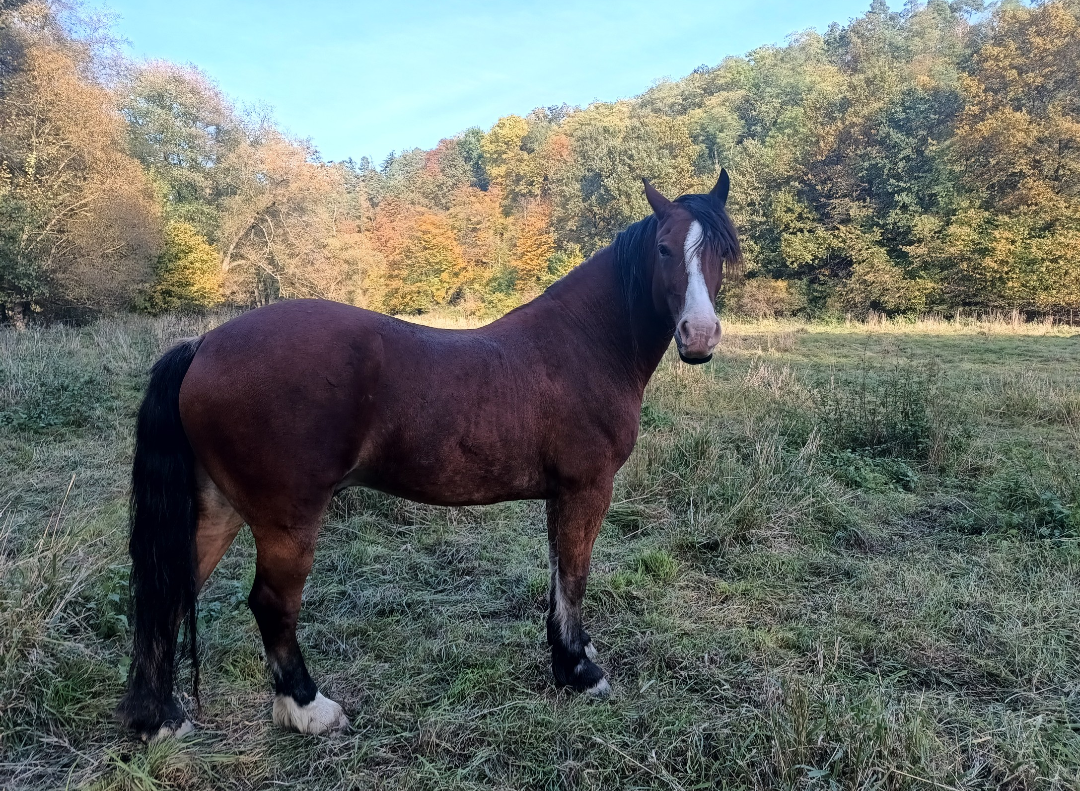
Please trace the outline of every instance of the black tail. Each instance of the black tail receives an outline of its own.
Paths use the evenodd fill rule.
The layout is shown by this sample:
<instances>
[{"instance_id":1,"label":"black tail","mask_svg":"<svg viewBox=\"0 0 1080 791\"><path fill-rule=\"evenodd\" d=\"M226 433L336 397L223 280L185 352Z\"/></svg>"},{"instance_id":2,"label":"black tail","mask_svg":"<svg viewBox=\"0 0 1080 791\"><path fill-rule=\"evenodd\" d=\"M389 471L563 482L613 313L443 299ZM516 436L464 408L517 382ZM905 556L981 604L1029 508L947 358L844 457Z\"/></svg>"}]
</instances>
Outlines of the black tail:
<instances>
[{"instance_id":1,"label":"black tail","mask_svg":"<svg viewBox=\"0 0 1080 791\"><path fill-rule=\"evenodd\" d=\"M143 734L154 734L163 725L179 725L185 714L173 697L174 663L179 625L185 622L193 670L193 689L198 696L198 663L196 649L196 571L195 538L197 515L193 453L182 425L179 410L179 393L183 380L202 340L198 338L181 342L163 355L154 366L138 416L129 513L130 527L129 551L132 561L130 584L134 645L127 692L116 711L123 724Z\"/></svg>"}]
</instances>

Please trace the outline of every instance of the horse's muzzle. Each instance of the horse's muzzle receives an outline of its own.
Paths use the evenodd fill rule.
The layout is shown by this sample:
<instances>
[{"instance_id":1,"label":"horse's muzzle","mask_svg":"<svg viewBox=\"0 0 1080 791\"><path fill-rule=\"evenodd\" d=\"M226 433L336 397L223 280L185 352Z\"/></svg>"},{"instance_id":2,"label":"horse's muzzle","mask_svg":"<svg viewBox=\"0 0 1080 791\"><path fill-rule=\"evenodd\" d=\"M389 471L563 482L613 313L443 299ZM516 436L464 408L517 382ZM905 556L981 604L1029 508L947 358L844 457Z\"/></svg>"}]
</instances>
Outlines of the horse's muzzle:
<instances>
[{"instance_id":1,"label":"horse's muzzle","mask_svg":"<svg viewBox=\"0 0 1080 791\"><path fill-rule=\"evenodd\" d=\"M721 337L721 325L715 314L710 312L709 318L690 316L680 320L674 332L674 339L681 359L688 364L703 364L712 359L713 352Z\"/></svg>"}]
</instances>

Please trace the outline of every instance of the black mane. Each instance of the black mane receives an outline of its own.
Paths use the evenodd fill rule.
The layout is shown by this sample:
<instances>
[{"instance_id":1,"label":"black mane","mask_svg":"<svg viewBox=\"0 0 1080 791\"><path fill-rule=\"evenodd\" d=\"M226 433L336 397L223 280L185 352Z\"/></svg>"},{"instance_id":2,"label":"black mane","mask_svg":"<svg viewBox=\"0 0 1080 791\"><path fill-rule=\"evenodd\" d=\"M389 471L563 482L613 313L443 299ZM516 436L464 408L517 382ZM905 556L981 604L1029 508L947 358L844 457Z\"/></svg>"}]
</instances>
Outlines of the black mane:
<instances>
[{"instance_id":1,"label":"black mane","mask_svg":"<svg viewBox=\"0 0 1080 791\"><path fill-rule=\"evenodd\" d=\"M737 278L741 276L742 255L735 227L724 207L709 194L686 194L675 200L700 223L703 233L702 246L708 249L723 262L723 274L727 277ZM655 238L658 221L654 213L618 234L612 245L617 268L620 273L625 295L631 308L636 297L647 289L646 264L656 243Z\"/></svg>"}]
</instances>

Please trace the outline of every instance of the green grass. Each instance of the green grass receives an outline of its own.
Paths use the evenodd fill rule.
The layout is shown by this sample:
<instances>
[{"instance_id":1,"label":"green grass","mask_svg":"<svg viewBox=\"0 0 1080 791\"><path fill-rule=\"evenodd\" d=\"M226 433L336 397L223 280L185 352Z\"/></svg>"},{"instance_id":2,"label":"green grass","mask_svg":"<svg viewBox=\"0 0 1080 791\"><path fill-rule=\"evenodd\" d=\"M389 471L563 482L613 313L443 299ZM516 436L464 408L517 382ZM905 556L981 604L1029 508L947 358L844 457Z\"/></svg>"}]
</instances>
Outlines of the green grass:
<instances>
[{"instance_id":1,"label":"green grass","mask_svg":"<svg viewBox=\"0 0 1080 791\"><path fill-rule=\"evenodd\" d=\"M206 322L125 318L80 329L0 330L0 757L0 787L126 789L291 787L317 789L520 788L1080 789L1080 337L1067 328L1007 324L731 325L716 360L695 369L666 358L648 392L639 447L617 479L615 500L596 548L584 615L617 696L601 703L553 689L543 635L547 553L542 508L533 502L449 511L354 489L337 499L328 518L305 595L300 638L321 688L345 706L354 726L345 734L315 739L281 731L270 723L271 690L257 630L244 601L253 575L253 541L243 531L202 596L203 705L195 738L146 747L129 739L110 718L127 670L125 501L133 419L149 365L175 338L204 331Z\"/></svg>"}]
</instances>

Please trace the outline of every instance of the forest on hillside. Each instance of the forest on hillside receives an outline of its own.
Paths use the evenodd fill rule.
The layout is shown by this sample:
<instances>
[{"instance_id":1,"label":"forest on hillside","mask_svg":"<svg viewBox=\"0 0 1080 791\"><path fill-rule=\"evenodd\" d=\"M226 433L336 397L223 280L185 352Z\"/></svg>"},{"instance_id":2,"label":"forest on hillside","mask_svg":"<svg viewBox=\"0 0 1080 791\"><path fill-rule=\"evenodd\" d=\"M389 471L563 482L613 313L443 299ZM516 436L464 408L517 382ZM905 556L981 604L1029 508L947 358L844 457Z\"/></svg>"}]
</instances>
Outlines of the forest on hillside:
<instances>
[{"instance_id":1,"label":"forest on hillside","mask_svg":"<svg viewBox=\"0 0 1080 791\"><path fill-rule=\"evenodd\" d=\"M793 34L785 46L767 46L655 85L636 98L584 107L545 107L445 138L434 149L403 151L383 161L325 162L311 143L283 133L266 109L238 106L195 66L125 60L107 25L59 0L1 0L0 28L0 321L79 317L120 309L160 312L262 304L293 297L324 297L401 315L449 306L474 315L496 315L534 296L648 211L639 180L645 176L671 197L711 186L721 165L733 175L731 211L741 233L748 277L721 294L727 310L755 316L1018 310L1034 315L1080 315L1080 0L982 4L979 0L911 0L897 13L880 0L849 24Z\"/></svg>"}]
</instances>

